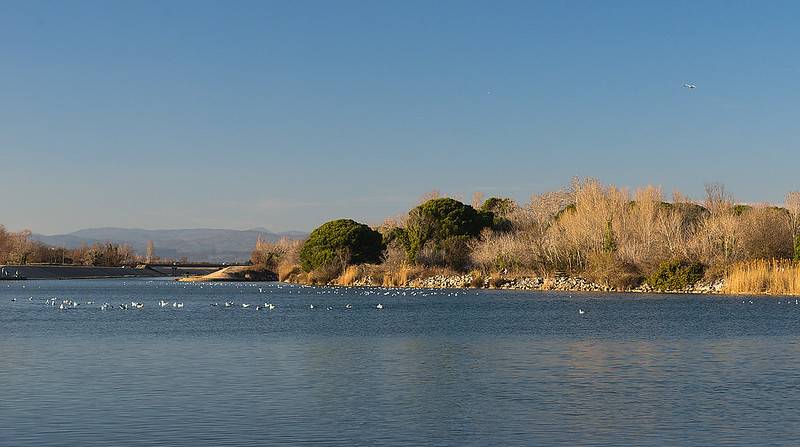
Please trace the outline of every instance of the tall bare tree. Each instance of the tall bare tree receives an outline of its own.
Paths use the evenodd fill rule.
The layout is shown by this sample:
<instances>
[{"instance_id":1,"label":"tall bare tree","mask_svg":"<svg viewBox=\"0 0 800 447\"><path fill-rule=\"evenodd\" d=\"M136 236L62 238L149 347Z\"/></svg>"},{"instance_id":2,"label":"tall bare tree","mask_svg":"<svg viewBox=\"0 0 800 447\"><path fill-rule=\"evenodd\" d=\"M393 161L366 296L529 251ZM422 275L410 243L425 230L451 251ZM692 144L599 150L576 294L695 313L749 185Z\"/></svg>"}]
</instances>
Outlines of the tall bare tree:
<instances>
[{"instance_id":1,"label":"tall bare tree","mask_svg":"<svg viewBox=\"0 0 800 447\"><path fill-rule=\"evenodd\" d=\"M152 263L155 257L154 248L154 244L152 239L148 239L147 243L146 256L146 263Z\"/></svg>"},{"instance_id":2,"label":"tall bare tree","mask_svg":"<svg viewBox=\"0 0 800 447\"><path fill-rule=\"evenodd\" d=\"M472 204L473 208L478 209L480 209L483 204L483 200L484 194L481 192L475 192L472 197L473 199Z\"/></svg>"},{"instance_id":3,"label":"tall bare tree","mask_svg":"<svg viewBox=\"0 0 800 447\"><path fill-rule=\"evenodd\" d=\"M716 214L732 208L734 204L733 194L726 190L724 184L717 182L713 182L711 183L705 183L706 198L704 205L712 214Z\"/></svg>"},{"instance_id":4,"label":"tall bare tree","mask_svg":"<svg viewBox=\"0 0 800 447\"><path fill-rule=\"evenodd\" d=\"M800 191L793 191L785 195L785 205L788 212L791 232L793 240L796 239L800 231Z\"/></svg>"}]
</instances>

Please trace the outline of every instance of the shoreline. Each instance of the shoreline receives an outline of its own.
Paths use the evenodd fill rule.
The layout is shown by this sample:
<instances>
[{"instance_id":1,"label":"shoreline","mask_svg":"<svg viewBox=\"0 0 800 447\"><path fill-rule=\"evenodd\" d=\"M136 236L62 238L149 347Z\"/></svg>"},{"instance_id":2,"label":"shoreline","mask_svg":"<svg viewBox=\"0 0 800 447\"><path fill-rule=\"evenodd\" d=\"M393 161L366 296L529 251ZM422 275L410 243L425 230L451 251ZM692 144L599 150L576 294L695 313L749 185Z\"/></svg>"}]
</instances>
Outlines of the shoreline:
<instances>
[{"instance_id":1,"label":"shoreline","mask_svg":"<svg viewBox=\"0 0 800 447\"><path fill-rule=\"evenodd\" d=\"M189 274L194 275L208 273L218 270L218 268L202 268L158 267L145 266L135 267L97 267L50 265L0 265L0 281L21 280L44 280L93 279L126 278L147 278L180 276Z\"/></svg>"},{"instance_id":2,"label":"shoreline","mask_svg":"<svg viewBox=\"0 0 800 447\"><path fill-rule=\"evenodd\" d=\"M582 277L570 276L562 276L548 277L500 274L499 276L485 276L475 273L453 274L441 273L408 279L404 276L400 278L393 274L386 274L374 276L362 271L362 275L349 275L345 274L326 283L308 282L306 276L286 275L280 282L305 286L338 287L404 288L496 290L545 291L590 292L599 293L642 293L665 294L725 294L736 295L742 293L728 292L725 279L702 280L692 285L679 289L662 290L653 288L646 282L634 288L619 288L591 282ZM790 294L778 294L757 293L749 295L792 295Z\"/></svg>"},{"instance_id":3,"label":"shoreline","mask_svg":"<svg viewBox=\"0 0 800 447\"><path fill-rule=\"evenodd\" d=\"M495 278L489 277L485 278L482 287L475 287L474 283L476 276L472 273L460 275L437 275L409 280L405 284L394 286L399 288L466 289L480 290L485 289L506 290L553 291L619 293L678 293L701 294L723 294L725 285L724 280L701 281L691 286L677 290L662 290L654 289L646 283L635 288L629 289L621 289L590 282L581 277L559 277L551 278L528 276L513 277L513 276ZM382 287L383 284L376 282L370 275L354 281L350 286L373 287Z\"/></svg>"}]
</instances>

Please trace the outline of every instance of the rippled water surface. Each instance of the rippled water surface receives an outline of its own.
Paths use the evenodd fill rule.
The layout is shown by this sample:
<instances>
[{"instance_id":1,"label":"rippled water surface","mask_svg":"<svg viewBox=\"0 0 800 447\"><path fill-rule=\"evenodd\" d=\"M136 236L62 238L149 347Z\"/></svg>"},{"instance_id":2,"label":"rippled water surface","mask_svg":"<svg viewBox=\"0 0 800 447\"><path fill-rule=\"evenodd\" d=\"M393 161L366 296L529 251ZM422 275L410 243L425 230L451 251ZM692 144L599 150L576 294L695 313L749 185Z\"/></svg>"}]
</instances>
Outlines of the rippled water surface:
<instances>
[{"instance_id":1,"label":"rippled water surface","mask_svg":"<svg viewBox=\"0 0 800 447\"><path fill-rule=\"evenodd\" d=\"M365 445L800 445L800 306L794 299L713 296L581 294L546 292L332 288L312 288L273 283L179 283L170 280L0 281L0 445ZM63 300L85 303L69 310L58 309ZM117 305L141 302L142 309L120 310ZM106 302L115 306L112 311L99 309ZM275 309L255 309L273 303ZM55 297L57 305L44 304Z\"/></svg>"}]
</instances>

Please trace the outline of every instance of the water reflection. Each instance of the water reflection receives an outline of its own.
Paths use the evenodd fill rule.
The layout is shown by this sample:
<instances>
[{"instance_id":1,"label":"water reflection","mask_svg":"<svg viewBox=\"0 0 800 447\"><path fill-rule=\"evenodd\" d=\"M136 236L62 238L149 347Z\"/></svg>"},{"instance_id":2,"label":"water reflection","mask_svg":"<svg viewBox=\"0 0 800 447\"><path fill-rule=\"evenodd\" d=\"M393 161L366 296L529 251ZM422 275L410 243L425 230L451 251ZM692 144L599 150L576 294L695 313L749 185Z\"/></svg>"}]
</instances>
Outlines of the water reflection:
<instances>
[{"instance_id":1,"label":"water reflection","mask_svg":"<svg viewBox=\"0 0 800 447\"><path fill-rule=\"evenodd\" d=\"M797 314L764 301L750 307L739 300L688 298L682 299L603 297L488 292L479 296L414 299L381 296L386 308L379 311L359 293L318 295L314 289L292 289L292 295L277 289L232 286L181 288L169 283L72 282L40 285L50 290L29 291L42 300L59 292L55 287L65 283L70 296L156 302L161 299L186 301L184 310L145 307L137 313L108 313L89 309L65 313L27 303L12 305L0 290L0 417L5 422L1 443L16 445L277 445L732 445L799 445L800 389L793 378L800 365ZM268 314L241 308L226 310L207 305L229 299L276 302L276 311ZM314 312L307 307L312 300L335 310Z\"/></svg>"}]
</instances>

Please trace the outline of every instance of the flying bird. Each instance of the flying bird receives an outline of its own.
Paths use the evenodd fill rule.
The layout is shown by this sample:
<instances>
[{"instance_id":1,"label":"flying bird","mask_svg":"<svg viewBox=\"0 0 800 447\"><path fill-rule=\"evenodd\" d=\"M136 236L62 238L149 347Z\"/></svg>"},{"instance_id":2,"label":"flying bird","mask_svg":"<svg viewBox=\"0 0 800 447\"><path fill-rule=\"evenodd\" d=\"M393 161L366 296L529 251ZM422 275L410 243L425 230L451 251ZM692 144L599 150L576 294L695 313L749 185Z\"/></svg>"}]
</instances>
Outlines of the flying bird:
<instances>
[{"instance_id":1,"label":"flying bird","mask_svg":"<svg viewBox=\"0 0 800 447\"><path fill-rule=\"evenodd\" d=\"M695 89L696 87L695 85L691 84L684 84L684 87L691 89Z\"/></svg>"}]
</instances>

